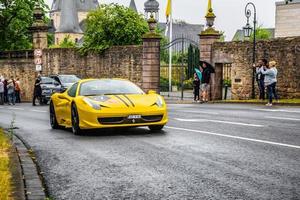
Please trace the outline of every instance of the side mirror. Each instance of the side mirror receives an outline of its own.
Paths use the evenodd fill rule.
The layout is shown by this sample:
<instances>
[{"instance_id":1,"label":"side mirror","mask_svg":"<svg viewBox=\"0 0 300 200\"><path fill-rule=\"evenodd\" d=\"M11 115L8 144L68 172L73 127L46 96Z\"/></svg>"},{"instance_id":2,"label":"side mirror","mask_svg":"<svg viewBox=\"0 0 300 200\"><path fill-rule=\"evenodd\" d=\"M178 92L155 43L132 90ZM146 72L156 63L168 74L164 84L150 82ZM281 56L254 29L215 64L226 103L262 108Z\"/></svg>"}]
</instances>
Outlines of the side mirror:
<instances>
[{"instance_id":1,"label":"side mirror","mask_svg":"<svg viewBox=\"0 0 300 200\"><path fill-rule=\"evenodd\" d=\"M63 86L60 90L60 93L64 93L67 89L68 88L63 88Z\"/></svg>"},{"instance_id":2,"label":"side mirror","mask_svg":"<svg viewBox=\"0 0 300 200\"><path fill-rule=\"evenodd\" d=\"M156 94L158 93L154 90L150 90L149 89L148 94Z\"/></svg>"}]
</instances>

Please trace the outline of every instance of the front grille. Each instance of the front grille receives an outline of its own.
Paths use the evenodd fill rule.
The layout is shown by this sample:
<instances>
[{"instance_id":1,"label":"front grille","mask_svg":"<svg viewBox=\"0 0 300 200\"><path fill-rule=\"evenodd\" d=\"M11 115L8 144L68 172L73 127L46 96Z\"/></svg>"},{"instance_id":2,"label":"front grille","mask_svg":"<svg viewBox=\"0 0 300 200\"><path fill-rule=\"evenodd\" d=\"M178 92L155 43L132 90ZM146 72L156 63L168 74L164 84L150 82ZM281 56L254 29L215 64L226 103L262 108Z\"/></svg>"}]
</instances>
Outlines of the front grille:
<instances>
[{"instance_id":1,"label":"front grille","mask_svg":"<svg viewBox=\"0 0 300 200\"><path fill-rule=\"evenodd\" d=\"M163 116L164 115L153 115L149 116L142 116L142 119L147 122L157 122L162 120Z\"/></svg>"},{"instance_id":2,"label":"front grille","mask_svg":"<svg viewBox=\"0 0 300 200\"><path fill-rule=\"evenodd\" d=\"M162 120L163 116L164 115L152 115L148 116L141 116L141 118L139 119L129 119L126 117L112 117L98 118L98 122L101 124L105 125L122 124L138 124L145 123L158 122Z\"/></svg>"},{"instance_id":3,"label":"front grille","mask_svg":"<svg viewBox=\"0 0 300 200\"><path fill-rule=\"evenodd\" d=\"M108 118L98 118L99 123L104 124L122 124L124 120L124 117L110 117Z\"/></svg>"}]
</instances>

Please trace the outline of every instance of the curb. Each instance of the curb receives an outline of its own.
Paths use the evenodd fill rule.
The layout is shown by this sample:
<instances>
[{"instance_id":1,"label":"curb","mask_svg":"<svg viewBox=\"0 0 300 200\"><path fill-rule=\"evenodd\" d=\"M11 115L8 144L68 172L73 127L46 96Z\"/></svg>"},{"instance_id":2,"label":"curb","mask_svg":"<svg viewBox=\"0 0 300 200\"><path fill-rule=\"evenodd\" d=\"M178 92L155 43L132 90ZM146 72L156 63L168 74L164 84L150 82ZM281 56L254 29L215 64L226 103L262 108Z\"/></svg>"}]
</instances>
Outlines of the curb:
<instances>
[{"instance_id":1,"label":"curb","mask_svg":"<svg viewBox=\"0 0 300 200\"><path fill-rule=\"evenodd\" d=\"M264 105L267 103L265 102L232 102L214 101L210 101L205 104L242 104L259 105ZM165 99L166 103L169 104L200 104L202 103L198 103L191 100L169 100ZM300 106L300 103L275 103L272 105L277 106Z\"/></svg>"},{"instance_id":2,"label":"curb","mask_svg":"<svg viewBox=\"0 0 300 200\"><path fill-rule=\"evenodd\" d=\"M45 190L42 183L42 178L39 172L36 164L33 160L32 157L29 152L31 148L26 144L23 141L17 134L14 134L13 139L13 143L16 149L20 164L23 177L24 187L24 195L26 200L42 200L46 199L46 195Z\"/></svg>"}]
</instances>

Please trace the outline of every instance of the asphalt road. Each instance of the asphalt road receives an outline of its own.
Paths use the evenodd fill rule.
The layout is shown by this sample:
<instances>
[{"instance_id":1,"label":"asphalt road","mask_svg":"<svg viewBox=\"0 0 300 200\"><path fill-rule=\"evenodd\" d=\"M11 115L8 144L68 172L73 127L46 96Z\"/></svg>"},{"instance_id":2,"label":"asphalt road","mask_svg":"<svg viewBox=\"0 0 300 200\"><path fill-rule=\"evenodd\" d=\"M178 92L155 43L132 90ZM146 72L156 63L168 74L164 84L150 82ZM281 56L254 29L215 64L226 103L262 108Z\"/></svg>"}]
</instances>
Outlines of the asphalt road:
<instances>
[{"instance_id":1,"label":"asphalt road","mask_svg":"<svg viewBox=\"0 0 300 200\"><path fill-rule=\"evenodd\" d=\"M263 106L218 104L194 105L169 105L169 115L170 121L164 131L159 133L151 133L145 128L139 128L126 130L108 130L89 133L85 136L75 136L68 130L51 130L49 123L48 107L33 107L29 103L15 106L0 106L0 126L8 128L15 112L15 120L18 132L32 147L37 155L37 159L46 180L50 195L54 199L145 199L279 199L300 199L300 107L276 107L268 108Z\"/></svg>"}]
</instances>

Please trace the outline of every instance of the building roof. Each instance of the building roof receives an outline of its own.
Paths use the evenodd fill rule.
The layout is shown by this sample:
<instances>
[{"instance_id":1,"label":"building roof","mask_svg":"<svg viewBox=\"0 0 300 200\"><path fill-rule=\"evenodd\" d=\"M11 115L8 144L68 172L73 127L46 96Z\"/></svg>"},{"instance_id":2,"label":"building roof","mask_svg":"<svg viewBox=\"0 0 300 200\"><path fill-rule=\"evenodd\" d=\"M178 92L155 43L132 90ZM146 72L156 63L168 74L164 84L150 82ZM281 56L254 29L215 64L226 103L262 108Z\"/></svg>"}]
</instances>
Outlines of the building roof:
<instances>
[{"instance_id":1,"label":"building roof","mask_svg":"<svg viewBox=\"0 0 300 200\"><path fill-rule=\"evenodd\" d=\"M188 38L195 41L195 42L199 42L199 38L198 34L202 31L204 30L204 25L200 24L191 24L184 22L182 22L178 21L180 22L174 22L173 25L173 39L180 38L183 36L183 37ZM159 28L163 30L165 32L166 27L166 23L159 23ZM167 35L169 35L170 28L168 31Z\"/></svg>"},{"instance_id":2,"label":"building roof","mask_svg":"<svg viewBox=\"0 0 300 200\"><path fill-rule=\"evenodd\" d=\"M64 0L60 2L61 16L61 20L60 25L56 31L56 32L65 33L83 33L79 25L77 12L76 5L73 0Z\"/></svg>"},{"instance_id":3,"label":"building roof","mask_svg":"<svg viewBox=\"0 0 300 200\"><path fill-rule=\"evenodd\" d=\"M285 0L283 1L276 2L276 5L280 5L293 4L299 4L300 2L300 0L291 0L293 1L288 0L288 1Z\"/></svg>"},{"instance_id":4,"label":"building roof","mask_svg":"<svg viewBox=\"0 0 300 200\"><path fill-rule=\"evenodd\" d=\"M131 0L129 7L130 8L136 12L137 12L137 8L134 0Z\"/></svg>"},{"instance_id":5,"label":"building roof","mask_svg":"<svg viewBox=\"0 0 300 200\"><path fill-rule=\"evenodd\" d=\"M232 39L232 41L244 41L245 39L244 35L244 31L240 29L239 30L238 29ZM271 34L271 38L274 38L275 36L275 28L264 28L262 29L268 30Z\"/></svg>"},{"instance_id":6,"label":"building roof","mask_svg":"<svg viewBox=\"0 0 300 200\"><path fill-rule=\"evenodd\" d=\"M98 0L73 0L71 4L76 4L75 9L78 11L85 11L87 12L93 9L97 8L97 6L99 6ZM62 3L66 0L53 0L52 6L51 7L51 11L49 12L61 11L62 9Z\"/></svg>"}]
</instances>

